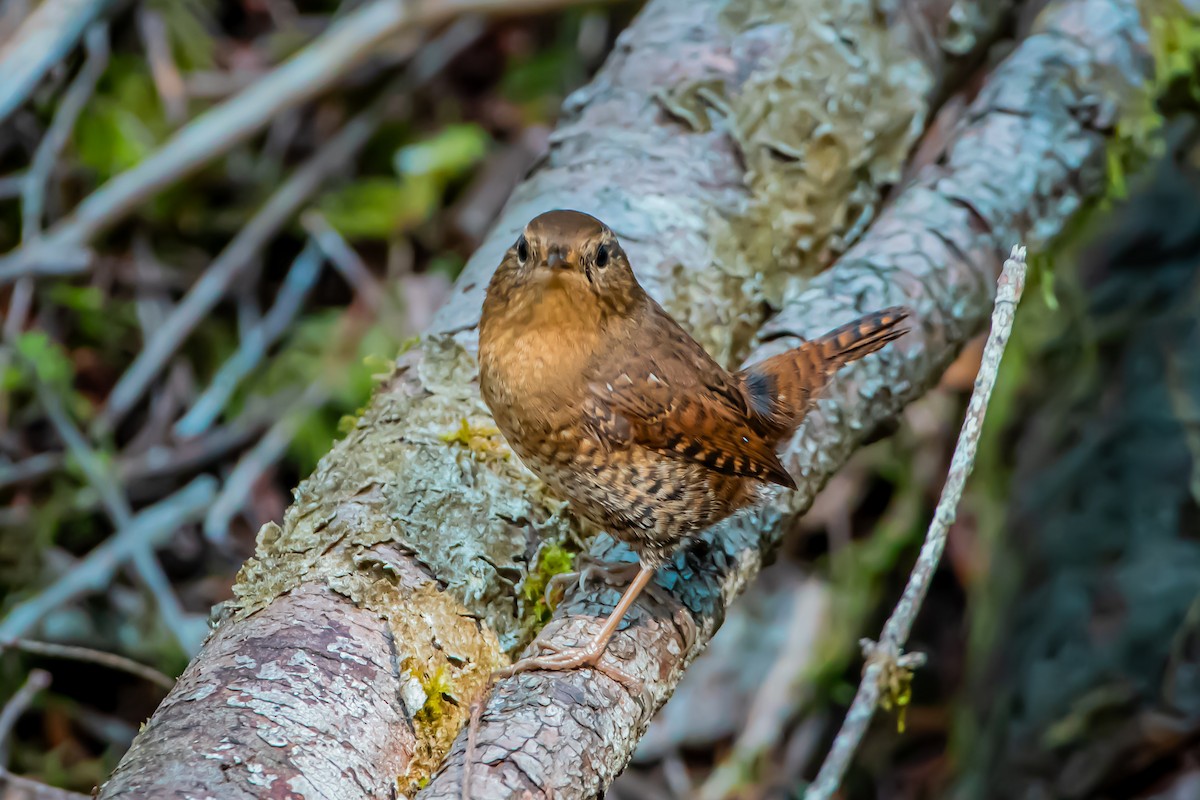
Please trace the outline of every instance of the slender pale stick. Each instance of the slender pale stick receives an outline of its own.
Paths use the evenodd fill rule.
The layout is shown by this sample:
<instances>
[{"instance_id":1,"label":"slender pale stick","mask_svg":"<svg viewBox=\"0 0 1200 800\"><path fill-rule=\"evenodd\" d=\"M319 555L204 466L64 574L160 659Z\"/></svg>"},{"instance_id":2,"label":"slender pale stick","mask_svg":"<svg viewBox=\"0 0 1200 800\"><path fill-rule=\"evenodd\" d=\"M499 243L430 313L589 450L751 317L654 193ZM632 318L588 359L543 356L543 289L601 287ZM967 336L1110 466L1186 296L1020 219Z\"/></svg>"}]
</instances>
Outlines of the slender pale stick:
<instances>
[{"instance_id":1,"label":"slender pale stick","mask_svg":"<svg viewBox=\"0 0 1200 800\"><path fill-rule=\"evenodd\" d=\"M924 655L915 653L906 654L902 651L937 568L968 476L972 470L987 408L1004 352L1011 332L1016 309L1024 288L1026 272L1026 249L1018 244L1012 250L999 278L989 335L946 481L920 553L901 598L884 626L879 642L862 641L866 664L860 685L842 726L815 780L805 796L806 800L828 800L837 789L871 721L883 693L906 679L909 672L923 663Z\"/></svg>"}]
</instances>

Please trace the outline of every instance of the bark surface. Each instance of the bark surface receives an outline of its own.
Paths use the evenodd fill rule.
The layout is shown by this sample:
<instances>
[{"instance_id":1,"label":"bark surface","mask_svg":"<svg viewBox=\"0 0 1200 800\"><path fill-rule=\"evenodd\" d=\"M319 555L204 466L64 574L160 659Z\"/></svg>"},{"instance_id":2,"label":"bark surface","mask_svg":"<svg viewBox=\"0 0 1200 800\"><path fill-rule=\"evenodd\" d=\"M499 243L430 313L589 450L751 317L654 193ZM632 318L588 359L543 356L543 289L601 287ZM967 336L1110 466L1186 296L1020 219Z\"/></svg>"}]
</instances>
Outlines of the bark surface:
<instances>
[{"instance_id":1,"label":"bark surface","mask_svg":"<svg viewBox=\"0 0 1200 800\"><path fill-rule=\"evenodd\" d=\"M610 651L615 662L645 682L635 694L592 674L520 677L502 687L489 704L480 735L474 796L592 796L622 768L644 726L792 518L869 431L922 391L986 315L994 272L1013 237L1034 227L1042 239L1053 235L1101 177L1105 119L1094 119L1095 97L1123 96L1138 79L1127 3L1076 3L1074 14L1124 14L1104 28L1113 44L1089 50L1062 33L1043 36L1047 61L985 94L943 165L929 169L832 271L811 277L863 234L889 184L896 181L958 56L977 51L997 27L993 3L901 3L881 18L867 2L746 3L732 16L717 1L653 0L627 32L593 83L570 98L547 157L516 194L420 346L403 356L352 430L300 487L282 525L265 525L220 626L124 758L101 797L385 797L411 793L439 764L488 674L537 632L537 612L522 590L540 580L538 542L580 543L578 525L511 456L492 427L475 385L475 325L489 273L524 223L539 211L568 206L600 216L620 235L644 285L725 364L740 362L771 305L785 310L765 328L763 355L890 302L907 302L918 313L912 341L845 374L787 454L802 490L723 526L677 559L658 581L681 601L674 610L641 603ZM616 599L606 587L590 587L556 612L554 637L580 637ZM462 741L427 796L456 796ZM674 616L692 614L702 634L689 649ZM593 552L601 558L631 557L602 536ZM1083 68L1106 64L1110 83L1100 87ZM1043 84L1049 69L1066 86Z\"/></svg>"}]
</instances>

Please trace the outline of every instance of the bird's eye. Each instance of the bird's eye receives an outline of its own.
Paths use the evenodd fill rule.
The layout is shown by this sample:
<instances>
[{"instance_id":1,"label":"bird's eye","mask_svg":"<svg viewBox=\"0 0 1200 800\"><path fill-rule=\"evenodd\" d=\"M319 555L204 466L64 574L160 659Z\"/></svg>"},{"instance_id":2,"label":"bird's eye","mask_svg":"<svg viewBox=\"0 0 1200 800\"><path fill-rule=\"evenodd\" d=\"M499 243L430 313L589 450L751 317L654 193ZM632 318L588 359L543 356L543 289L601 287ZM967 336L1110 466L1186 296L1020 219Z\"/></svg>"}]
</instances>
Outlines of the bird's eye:
<instances>
[{"instance_id":1,"label":"bird's eye","mask_svg":"<svg viewBox=\"0 0 1200 800\"><path fill-rule=\"evenodd\" d=\"M608 245L601 245L597 250L595 255L594 262L597 267L603 268L608 265L610 257L610 253Z\"/></svg>"},{"instance_id":2,"label":"bird's eye","mask_svg":"<svg viewBox=\"0 0 1200 800\"><path fill-rule=\"evenodd\" d=\"M517 242L517 257L520 264L524 265L527 261L529 257L529 250L528 243L523 235Z\"/></svg>"}]
</instances>

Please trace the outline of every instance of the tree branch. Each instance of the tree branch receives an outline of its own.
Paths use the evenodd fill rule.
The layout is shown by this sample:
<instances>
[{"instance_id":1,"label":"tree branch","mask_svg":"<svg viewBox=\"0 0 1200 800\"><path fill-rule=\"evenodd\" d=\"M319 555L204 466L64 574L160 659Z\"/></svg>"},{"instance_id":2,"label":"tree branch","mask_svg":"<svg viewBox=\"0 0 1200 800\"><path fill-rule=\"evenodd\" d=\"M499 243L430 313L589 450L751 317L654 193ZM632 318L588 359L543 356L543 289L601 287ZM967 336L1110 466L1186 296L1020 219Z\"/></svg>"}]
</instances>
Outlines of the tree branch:
<instances>
[{"instance_id":1,"label":"tree branch","mask_svg":"<svg viewBox=\"0 0 1200 800\"><path fill-rule=\"evenodd\" d=\"M253 797L261 787L328 787L336 797L385 796L394 782L406 795L437 766L490 672L533 635L537 624L516 588L535 567L536 538L577 541L578 527L493 435L475 385L474 337L483 287L503 251L530 216L552 207L572 207L598 214L620 234L645 286L727 363L735 363L763 321L764 310L829 261L857 231L853 221L871 217L887 184L897 179L933 99L945 89L948 54L925 46L953 27L955 48L977 51L996 28L996 4L964 5L966 26L955 29L938 0L906 17L882 20L835 2L810 18L770 6L746 19L722 2L651 0L591 85L569 98L546 159L515 195L495 229L472 260L420 348L407 353L357 423L301 486L282 524L263 526L255 556L243 566L226 619L142 733L102 793L104 797L218 792L224 797ZM855 302L870 305L911 288L933 352L914 346L860 377L867 403L850 404L852 424L883 418L915 394L974 324L987 292L961 260L952 278L967 285L923 295L934 265L918 258L913 280L887 283L873 270L858 270L865 291L844 295L823 276L801 297L813 328L846 321ZM589 738L563 738L571 748L596 745L584 781L571 780L578 758L545 788L569 798L602 785L619 769L651 707L665 698L686 658L673 625L656 627L645 665L653 701L642 707L581 672L567 697L547 694L558 714L578 711L570 698L619 703L619 712L579 714L598 730ZM736 527L733 540L692 557L694 581L676 582L710 634L726 602L754 572L780 507L772 506ZM858 440L859 433L842 435L834 454L806 480L806 496ZM483 761L496 754L489 711L479 741ZM435 779L431 791L458 791L451 769ZM945 337L940 313L968 317Z\"/></svg>"},{"instance_id":2,"label":"tree branch","mask_svg":"<svg viewBox=\"0 0 1200 800\"><path fill-rule=\"evenodd\" d=\"M1144 31L1132 0L1080 0L1055 7L1037 31L991 76L949 142L942 163L928 166L837 265L816 278L765 327L750 361L761 359L869 310L902 303L914 310L914 329L904 340L842 373L788 448L785 460L800 488L710 531L656 580L679 600L682 608L656 610L649 599L641 603L605 653L605 663L644 681L636 692L593 671L522 674L497 684L481 715L469 790L474 798L514 796L582 798L594 796L622 770L653 713L669 696L685 668L719 625L728 602L743 590L817 491L866 435L934 382L958 349L986 321L1003 243L1024 235L1040 246L1059 232L1076 209L1105 188L1106 138L1120 108L1141 92L1147 68ZM567 598L551 621L554 642L568 644L584 640L612 606L616 594L605 588ZM442 769L419 796L425 800L460 797L467 737L460 734ZM701 640L689 649L671 615L690 613ZM627 549L602 540L591 555L602 560L631 559Z\"/></svg>"}]
</instances>

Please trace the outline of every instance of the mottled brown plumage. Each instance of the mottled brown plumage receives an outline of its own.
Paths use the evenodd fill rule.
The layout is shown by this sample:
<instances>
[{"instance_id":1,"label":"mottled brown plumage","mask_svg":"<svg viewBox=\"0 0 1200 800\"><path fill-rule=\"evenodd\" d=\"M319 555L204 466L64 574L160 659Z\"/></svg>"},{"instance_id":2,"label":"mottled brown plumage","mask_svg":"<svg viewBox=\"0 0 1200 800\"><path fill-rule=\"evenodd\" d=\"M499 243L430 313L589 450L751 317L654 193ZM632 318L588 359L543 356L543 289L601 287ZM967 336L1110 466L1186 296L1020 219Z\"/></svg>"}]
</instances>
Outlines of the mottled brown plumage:
<instances>
[{"instance_id":1,"label":"mottled brown plumage","mask_svg":"<svg viewBox=\"0 0 1200 800\"><path fill-rule=\"evenodd\" d=\"M834 371L901 336L905 310L892 308L861 318L818 339L732 374L725 370L641 288L614 234L599 220L576 211L552 211L533 219L505 256L488 286L480 327L480 389L504 436L523 462L582 515L630 545L640 556L642 569L604 628L588 647L520 661L509 672L535 668L562 669L595 662L619 620L655 570L681 541L753 502L767 482L796 487L775 453L779 443L795 430Z\"/></svg>"}]
</instances>

